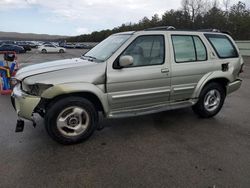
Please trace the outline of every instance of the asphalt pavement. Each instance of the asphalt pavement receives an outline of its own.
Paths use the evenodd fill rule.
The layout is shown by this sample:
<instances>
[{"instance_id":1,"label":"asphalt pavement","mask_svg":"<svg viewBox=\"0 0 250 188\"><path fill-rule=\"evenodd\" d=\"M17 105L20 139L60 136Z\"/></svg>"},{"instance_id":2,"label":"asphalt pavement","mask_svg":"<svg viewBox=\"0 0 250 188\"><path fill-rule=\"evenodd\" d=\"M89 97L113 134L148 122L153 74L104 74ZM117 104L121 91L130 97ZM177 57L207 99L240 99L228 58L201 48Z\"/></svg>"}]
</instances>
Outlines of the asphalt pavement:
<instances>
[{"instance_id":1,"label":"asphalt pavement","mask_svg":"<svg viewBox=\"0 0 250 188\"><path fill-rule=\"evenodd\" d=\"M230 187L234 188L243 187L250 188L250 65L250 58L245 58L245 71L242 75L244 81L242 87L236 92L227 97L223 109L216 117L209 119L200 119L189 108L159 113L151 115L130 118L107 120L100 122L106 127L100 131L96 131L92 137L87 141L78 145L64 146L53 141L46 133L42 119L39 119L37 127L33 128L31 122L27 122L23 133L15 133L16 114L11 105L9 96L0 96L0 187L78 187L200 187L211 188ZM43 61L75 57L82 54L81 50L70 50L64 54L44 54L32 53L20 55L19 62L26 63L38 63Z\"/></svg>"}]
</instances>

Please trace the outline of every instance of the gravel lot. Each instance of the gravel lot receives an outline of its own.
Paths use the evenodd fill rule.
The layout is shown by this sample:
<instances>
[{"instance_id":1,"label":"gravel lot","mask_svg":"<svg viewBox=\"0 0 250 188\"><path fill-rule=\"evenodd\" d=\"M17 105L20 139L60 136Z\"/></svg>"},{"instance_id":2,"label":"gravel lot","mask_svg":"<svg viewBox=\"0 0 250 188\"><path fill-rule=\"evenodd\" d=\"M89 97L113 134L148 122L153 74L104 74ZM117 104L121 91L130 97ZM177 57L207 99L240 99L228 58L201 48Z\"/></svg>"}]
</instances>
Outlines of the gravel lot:
<instances>
[{"instance_id":1,"label":"gravel lot","mask_svg":"<svg viewBox=\"0 0 250 188\"><path fill-rule=\"evenodd\" d=\"M38 124L35 130L29 122L27 122L23 133L15 133L16 115L12 107L8 96L0 96L0 187L104 187L204 187L208 188L227 187L250 187L250 82L250 58L245 58L245 71L242 75L244 81L240 90L227 97L223 110L213 119L200 119L194 115L190 108L131 118L108 120L103 120L104 129L96 132L87 142L71 146L62 146L51 140L45 131L42 120ZM33 52L19 56L19 62L23 65L58 59L77 57L83 54L83 50L69 50L64 54L40 54Z\"/></svg>"}]
</instances>

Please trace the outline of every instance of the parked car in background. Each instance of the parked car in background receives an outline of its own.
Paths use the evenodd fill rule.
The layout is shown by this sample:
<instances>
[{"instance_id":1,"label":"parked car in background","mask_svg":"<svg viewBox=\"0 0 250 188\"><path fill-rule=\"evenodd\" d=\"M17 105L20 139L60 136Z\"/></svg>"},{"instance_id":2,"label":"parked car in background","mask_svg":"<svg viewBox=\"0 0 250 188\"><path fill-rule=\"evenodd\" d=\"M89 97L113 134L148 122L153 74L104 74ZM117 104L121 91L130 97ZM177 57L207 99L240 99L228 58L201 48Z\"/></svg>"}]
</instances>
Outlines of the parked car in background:
<instances>
[{"instance_id":1,"label":"parked car in background","mask_svg":"<svg viewBox=\"0 0 250 188\"><path fill-rule=\"evenodd\" d=\"M17 53L25 53L26 52L24 48L20 46L16 45L8 44L2 44L0 47L0 51L13 51Z\"/></svg>"},{"instance_id":2,"label":"parked car in background","mask_svg":"<svg viewBox=\"0 0 250 188\"><path fill-rule=\"evenodd\" d=\"M89 46L84 44L78 43L75 45L75 48L80 49L89 49Z\"/></svg>"},{"instance_id":3,"label":"parked car in background","mask_svg":"<svg viewBox=\"0 0 250 188\"><path fill-rule=\"evenodd\" d=\"M55 52L62 53L66 52L66 49L65 48L50 44L44 44L46 45L39 46L38 49L41 53Z\"/></svg>"},{"instance_id":4,"label":"parked car in background","mask_svg":"<svg viewBox=\"0 0 250 188\"><path fill-rule=\"evenodd\" d=\"M38 48L38 45L33 42L27 41L29 42L25 42L32 48Z\"/></svg>"},{"instance_id":5,"label":"parked car in background","mask_svg":"<svg viewBox=\"0 0 250 188\"><path fill-rule=\"evenodd\" d=\"M0 43L5 44L10 44L15 45L15 42L12 40L5 40Z\"/></svg>"},{"instance_id":6,"label":"parked car in background","mask_svg":"<svg viewBox=\"0 0 250 188\"><path fill-rule=\"evenodd\" d=\"M72 43L66 43L64 46L64 48L68 48L71 49L76 48L76 45Z\"/></svg>"},{"instance_id":7,"label":"parked car in background","mask_svg":"<svg viewBox=\"0 0 250 188\"><path fill-rule=\"evenodd\" d=\"M17 45L23 47L25 51L31 51L32 50L30 45L28 43L24 42L22 42L18 41L14 43Z\"/></svg>"}]
</instances>

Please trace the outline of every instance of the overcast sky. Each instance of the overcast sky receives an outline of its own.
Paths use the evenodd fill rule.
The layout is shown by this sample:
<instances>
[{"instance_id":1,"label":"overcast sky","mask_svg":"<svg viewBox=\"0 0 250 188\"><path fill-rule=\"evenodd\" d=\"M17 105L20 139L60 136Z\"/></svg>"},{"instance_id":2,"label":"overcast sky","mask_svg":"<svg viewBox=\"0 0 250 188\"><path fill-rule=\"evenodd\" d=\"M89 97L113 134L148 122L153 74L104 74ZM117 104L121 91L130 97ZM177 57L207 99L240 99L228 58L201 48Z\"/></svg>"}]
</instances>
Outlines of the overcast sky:
<instances>
[{"instance_id":1,"label":"overcast sky","mask_svg":"<svg viewBox=\"0 0 250 188\"><path fill-rule=\"evenodd\" d=\"M111 29L124 23L132 22L133 23L137 22L145 16L150 17L156 13L160 15L167 10L173 9L177 9L181 7L181 0L0 0L0 31L10 31L21 32L54 34L67 35L77 35L105 29ZM241 0L249 5L250 5L250 0ZM231 4L237 2L237 0L231 0Z\"/></svg>"}]
</instances>

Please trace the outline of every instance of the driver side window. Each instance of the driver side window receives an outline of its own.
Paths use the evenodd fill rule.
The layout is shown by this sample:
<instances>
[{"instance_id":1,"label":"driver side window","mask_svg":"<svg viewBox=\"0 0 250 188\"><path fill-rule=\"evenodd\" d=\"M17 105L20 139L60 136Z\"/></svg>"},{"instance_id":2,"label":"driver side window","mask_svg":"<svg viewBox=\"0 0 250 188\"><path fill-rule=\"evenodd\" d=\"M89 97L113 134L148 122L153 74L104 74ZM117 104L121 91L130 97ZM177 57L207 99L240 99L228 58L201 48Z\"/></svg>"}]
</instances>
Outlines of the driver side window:
<instances>
[{"instance_id":1,"label":"driver side window","mask_svg":"<svg viewBox=\"0 0 250 188\"><path fill-rule=\"evenodd\" d=\"M164 62L165 53L164 36L160 35L151 35L147 36L141 36L135 39L129 46L121 55L121 56L128 55L133 57L133 63L130 67L146 66L163 64Z\"/></svg>"}]
</instances>

